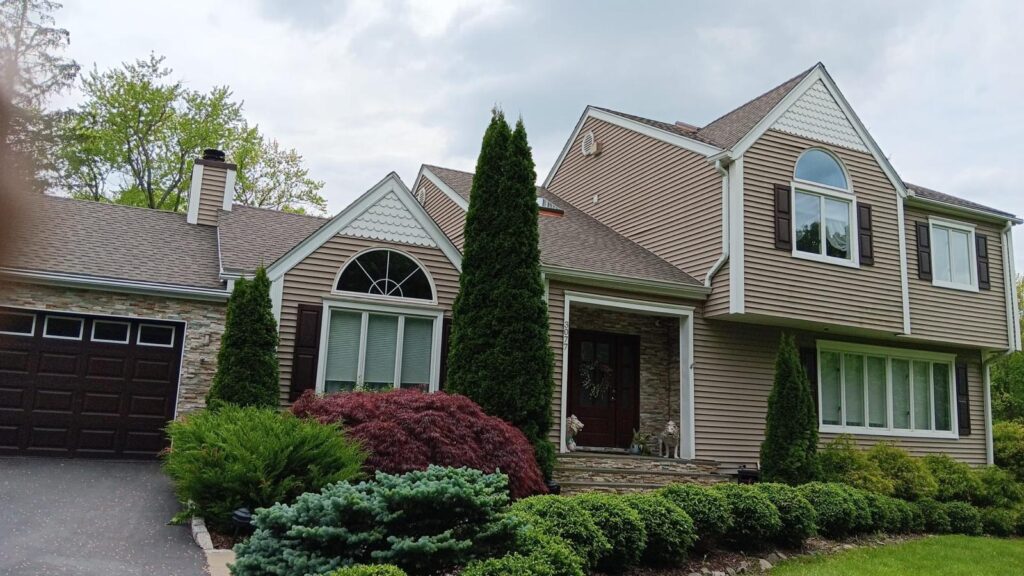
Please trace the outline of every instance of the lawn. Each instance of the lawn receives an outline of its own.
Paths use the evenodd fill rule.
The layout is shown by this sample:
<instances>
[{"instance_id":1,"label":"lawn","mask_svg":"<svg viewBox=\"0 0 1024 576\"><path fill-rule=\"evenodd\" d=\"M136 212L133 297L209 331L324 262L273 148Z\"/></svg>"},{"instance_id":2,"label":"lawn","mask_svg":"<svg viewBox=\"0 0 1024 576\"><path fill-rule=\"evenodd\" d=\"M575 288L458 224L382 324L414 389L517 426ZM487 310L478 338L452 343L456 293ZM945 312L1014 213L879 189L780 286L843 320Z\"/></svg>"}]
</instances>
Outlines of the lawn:
<instances>
[{"instance_id":1,"label":"lawn","mask_svg":"<svg viewBox=\"0 0 1024 576\"><path fill-rule=\"evenodd\" d=\"M924 538L901 544L875 548L863 548L825 557L804 557L781 563L771 571L772 576L884 576L927 574L931 576L971 576L1017 574L1024 574L1024 540L958 536L941 536Z\"/></svg>"}]
</instances>

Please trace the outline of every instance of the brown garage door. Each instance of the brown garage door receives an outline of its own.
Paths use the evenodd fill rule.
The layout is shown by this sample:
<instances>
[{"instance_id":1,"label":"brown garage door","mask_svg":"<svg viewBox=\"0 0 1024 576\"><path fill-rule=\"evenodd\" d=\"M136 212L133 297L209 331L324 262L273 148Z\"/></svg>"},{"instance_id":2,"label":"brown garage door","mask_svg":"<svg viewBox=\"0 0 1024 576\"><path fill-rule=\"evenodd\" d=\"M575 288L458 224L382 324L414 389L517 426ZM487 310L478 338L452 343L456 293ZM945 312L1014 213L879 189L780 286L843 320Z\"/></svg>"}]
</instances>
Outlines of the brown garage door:
<instances>
[{"instance_id":1,"label":"brown garage door","mask_svg":"<svg viewBox=\"0 0 1024 576\"><path fill-rule=\"evenodd\" d=\"M163 428L174 415L184 329L181 323L0 308L0 454L49 455L69 457L152 458L167 445Z\"/></svg>"}]
</instances>

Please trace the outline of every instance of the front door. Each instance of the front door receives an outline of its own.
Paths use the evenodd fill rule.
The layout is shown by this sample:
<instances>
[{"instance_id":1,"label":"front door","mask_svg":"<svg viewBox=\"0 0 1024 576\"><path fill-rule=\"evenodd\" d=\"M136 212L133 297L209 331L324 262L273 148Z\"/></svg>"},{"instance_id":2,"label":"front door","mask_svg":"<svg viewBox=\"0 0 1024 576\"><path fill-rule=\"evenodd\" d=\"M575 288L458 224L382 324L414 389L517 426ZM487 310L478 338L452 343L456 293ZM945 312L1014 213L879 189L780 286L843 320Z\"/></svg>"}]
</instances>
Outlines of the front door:
<instances>
[{"instance_id":1,"label":"front door","mask_svg":"<svg viewBox=\"0 0 1024 576\"><path fill-rule=\"evenodd\" d=\"M574 329L570 331L569 414L575 414L584 425L584 429L576 437L577 445L585 447L628 448L632 439L633 430L639 426L639 337L634 336Z\"/></svg>"}]
</instances>

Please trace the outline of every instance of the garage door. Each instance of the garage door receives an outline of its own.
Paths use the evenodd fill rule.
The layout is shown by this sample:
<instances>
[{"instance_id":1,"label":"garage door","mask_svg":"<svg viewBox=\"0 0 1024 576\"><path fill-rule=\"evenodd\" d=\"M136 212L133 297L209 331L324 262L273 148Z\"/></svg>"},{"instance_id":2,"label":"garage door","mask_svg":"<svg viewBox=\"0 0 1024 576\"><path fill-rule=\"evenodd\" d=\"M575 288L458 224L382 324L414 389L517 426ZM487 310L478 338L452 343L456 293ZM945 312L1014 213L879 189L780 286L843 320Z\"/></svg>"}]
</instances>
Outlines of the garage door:
<instances>
[{"instance_id":1,"label":"garage door","mask_svg":"<svg viewBox=\"0 0 1024 576\"><path fill-rule=\"evenodd\" d=\"M163 428L174 415L184 330L182 323L0 308L0 454L49 455L69 457L152 458L167 445Z\"/></svg>"}]
</instances>

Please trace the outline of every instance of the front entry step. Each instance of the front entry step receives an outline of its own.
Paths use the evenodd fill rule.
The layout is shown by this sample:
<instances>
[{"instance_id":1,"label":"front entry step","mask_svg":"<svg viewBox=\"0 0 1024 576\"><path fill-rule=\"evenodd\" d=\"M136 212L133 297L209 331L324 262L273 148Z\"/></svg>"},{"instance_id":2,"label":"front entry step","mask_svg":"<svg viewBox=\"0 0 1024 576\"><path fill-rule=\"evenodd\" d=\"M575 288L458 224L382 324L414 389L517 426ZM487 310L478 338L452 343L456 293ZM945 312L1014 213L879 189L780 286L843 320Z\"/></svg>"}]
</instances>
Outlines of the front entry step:
<instances>
[{"instance_id":1,"label":"front entry step","mask_svg":"<svg viewBox=\"0 0 1024 576\"><path fill-rule=\"evenodd\" d=\"M590 491L617 492L631 492L651 490L675 483L689 483L711 484L731 480L728 476L718 474L718 463L710 460L685 460L611 453L581 452L558 454L553 477L561 486L564 494L571 494Z\"/></svg>"}]
</instances>

